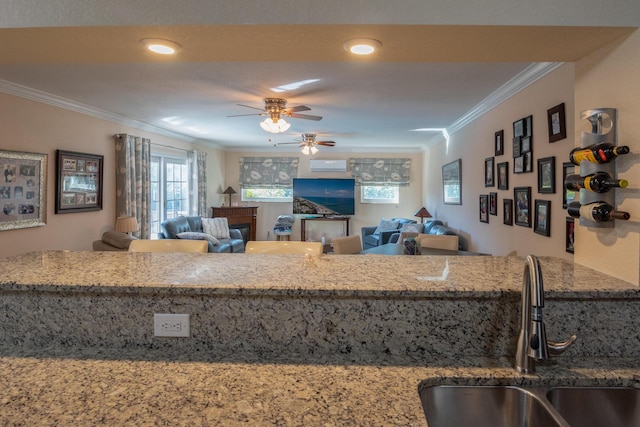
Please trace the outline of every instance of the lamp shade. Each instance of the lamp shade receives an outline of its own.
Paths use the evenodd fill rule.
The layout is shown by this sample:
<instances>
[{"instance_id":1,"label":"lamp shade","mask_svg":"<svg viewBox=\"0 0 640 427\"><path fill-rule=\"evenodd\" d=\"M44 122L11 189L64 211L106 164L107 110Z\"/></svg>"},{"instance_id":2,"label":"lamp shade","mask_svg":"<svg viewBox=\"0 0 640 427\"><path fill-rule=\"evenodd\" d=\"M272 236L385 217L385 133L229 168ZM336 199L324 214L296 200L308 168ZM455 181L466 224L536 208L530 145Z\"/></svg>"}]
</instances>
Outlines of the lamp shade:
<instances>
[{"instance_id":1,"label":"lamp shade","mask_svg":"<svg viewBox=\"0 0 640 427\"><path fill-rule=\"evenodd\" d=\"M135 217L131 216L124 216L122 217L118 217L116 221L115 230L117 232L127 233L132 232L138 231L139 226Z\"/></svg>"},{"instance_id":2,"label":"lamp shade","mask_svg":"<svg viewBox=\"0 0 640 427\"><path fill-rule=\"evenodd\" d=\"M425 207L422 207L413 215L422 219L423 222L424 218L431 218L432 216Z\"/></svg>"},{"instance_id":3,"label":"lamp shade","mask_svg":"<svg viewBox=\"0 0 640 427\"><path fill-rule=\"evenodd\" d=\"M231 206L231 198L232 194L236 194L237 193L235 189L234 189L230 186L229 186L224 190L223 194L229 195L229 206Z\"/></svg>"}]
</instances>

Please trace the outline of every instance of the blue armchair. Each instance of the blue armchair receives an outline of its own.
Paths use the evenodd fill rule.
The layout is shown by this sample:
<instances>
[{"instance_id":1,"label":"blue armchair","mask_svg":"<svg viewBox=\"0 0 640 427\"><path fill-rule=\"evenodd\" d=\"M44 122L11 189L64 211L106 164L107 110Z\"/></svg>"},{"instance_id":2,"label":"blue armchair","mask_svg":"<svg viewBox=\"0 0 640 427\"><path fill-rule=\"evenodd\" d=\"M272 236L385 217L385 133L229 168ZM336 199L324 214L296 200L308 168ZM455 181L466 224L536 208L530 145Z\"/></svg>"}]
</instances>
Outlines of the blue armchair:
<instances>
[{"instance_id":1,"label":"blue armchair","mask_svg":"<svg viewBox=\"0 0 640 427\"><path fill-rule=\"evenodd\" d=\"M413 220L404 218L393 218L386 223L392 222L395 224L395 228L384 228L375 233L382 224L375 226L366 226L361 228L363 250L379 246L388 243L390 238L394 233L398 233L404 223L417 223Z\"/></svg>"}]
</instances>

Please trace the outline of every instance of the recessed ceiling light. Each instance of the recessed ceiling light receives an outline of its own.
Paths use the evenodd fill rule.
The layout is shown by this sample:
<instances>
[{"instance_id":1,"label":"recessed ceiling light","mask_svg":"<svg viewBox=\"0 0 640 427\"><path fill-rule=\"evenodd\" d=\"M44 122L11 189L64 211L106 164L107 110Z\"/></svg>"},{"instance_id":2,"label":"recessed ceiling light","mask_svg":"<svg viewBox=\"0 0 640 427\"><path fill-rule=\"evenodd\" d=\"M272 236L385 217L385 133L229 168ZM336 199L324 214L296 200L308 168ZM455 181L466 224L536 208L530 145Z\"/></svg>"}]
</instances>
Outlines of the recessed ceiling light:
<instances>
[{"instance_id":1,"label":"recessed ceiling light","mask_svg":"<svg viewBox=\"0 0 640 427\"><path fill-rule=\"evenodd\" d=\"M148 49L153 52L160 54L166 55L170 55L176 53L181 47L180 45L174 42L168 40L158 39L142 39L140 42Z\"/></svg>"},{"instance_id":2,"label":"recessed ceiling light","mask_svg":"<svg viewBox=\"0 0 640 427\"><path fill-rule=\"evenodd\" d=\"M345 42L343 46L346 51L359 55L368 55L373 53L377 49L381 47L382 43L378 40L364 38L352 39Z\"/></svg>"}]
</instances>

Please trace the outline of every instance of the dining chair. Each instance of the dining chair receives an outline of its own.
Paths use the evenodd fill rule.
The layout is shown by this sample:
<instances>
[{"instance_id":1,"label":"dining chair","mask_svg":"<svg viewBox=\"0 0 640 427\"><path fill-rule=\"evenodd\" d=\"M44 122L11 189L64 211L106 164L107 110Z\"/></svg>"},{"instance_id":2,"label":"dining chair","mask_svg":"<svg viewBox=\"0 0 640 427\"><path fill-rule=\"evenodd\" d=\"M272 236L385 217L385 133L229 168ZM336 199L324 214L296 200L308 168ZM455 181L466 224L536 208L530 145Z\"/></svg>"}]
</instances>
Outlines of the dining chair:
<instances>
[{"instance_id":1,"label":"dining chair","mask_svg":"<svg viewBox=\"0 0 640 427\"><path fill-rule=\"evenodd\" d=\"M336 254L358 254L362 252L362 246L361 239L359 235L352 235L350 236L334 238L333 241L333 252Z\"/></svg>"}]
</instances>

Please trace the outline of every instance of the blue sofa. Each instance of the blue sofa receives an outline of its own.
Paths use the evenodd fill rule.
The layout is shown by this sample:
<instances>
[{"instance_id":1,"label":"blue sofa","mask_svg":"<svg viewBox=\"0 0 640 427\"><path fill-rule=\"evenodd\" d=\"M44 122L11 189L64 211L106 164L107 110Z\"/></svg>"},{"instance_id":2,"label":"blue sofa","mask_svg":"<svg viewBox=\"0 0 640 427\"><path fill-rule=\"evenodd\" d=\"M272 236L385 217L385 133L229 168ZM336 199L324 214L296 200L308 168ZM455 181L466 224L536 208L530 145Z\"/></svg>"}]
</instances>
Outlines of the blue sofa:
<instances>
[{"instance_id":1,"label":"blue sofa","mask_svg":"<svg viewBox=\"0 0 640 427\"><path fill-rule=\"evenodd\" d=\"M366 226L361 228L362 242L364 250L379 246L384 244L389 243L389 239L393 234L398 233L404 224L409 223L416 224L415 220L403 218L392 218L391 221L398 221L398 226L397 230L383 231L379 233L374 233L379 226Z\"/></svg>"},{"instance_id":2,"label":"blue sofa","mask_svg":"<svg viewBox=\"0 0 640 427\"><path fill-rule=\"evenodd\" d=\"M458 242L459 250L463 250L463 239L454 231L445 226L442 221L438 220L429 220L423 224L422 234L443 235L458 235L459 239ZM389 237L388 243L397 243L401 233L400 232L396 232Z\"/></svg>"},{"instance_id":3,"label":"blue sofa","mask_svg":"<svg viewBox=\"0 0 640 427\"><path fill-rule=\"evenodd\" d=\"M196 216L180 216L175 218L169 219L161 223L161 231L158 235L159 238L174 239L178 239L178 233L189 232L203 233L202 217ZM208 241L208 252L227 253L241 253L246 250L240 229L229 229L230 239L218 239L220 243L215 245Z\"/></svg>"}]
</instances>

